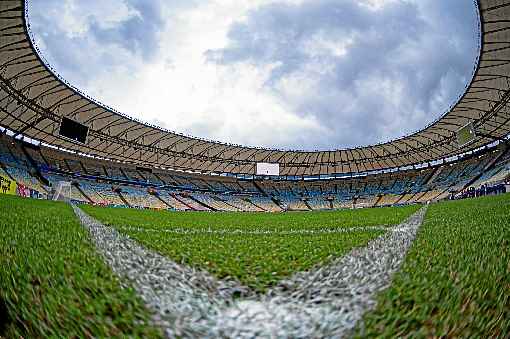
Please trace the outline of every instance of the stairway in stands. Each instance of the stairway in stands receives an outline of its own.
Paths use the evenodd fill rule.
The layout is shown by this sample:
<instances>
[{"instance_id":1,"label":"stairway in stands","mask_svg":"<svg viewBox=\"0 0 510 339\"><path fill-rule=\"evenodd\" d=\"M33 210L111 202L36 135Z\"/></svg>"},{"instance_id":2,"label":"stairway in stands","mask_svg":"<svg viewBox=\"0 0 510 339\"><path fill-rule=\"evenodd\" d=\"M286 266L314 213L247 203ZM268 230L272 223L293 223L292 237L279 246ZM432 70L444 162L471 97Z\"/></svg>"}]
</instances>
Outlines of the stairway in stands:
<instances>
[{"instance_id":1,"label":"stairway in stands","mask_svg":"<svg viewBox=\"0 0 510 339\"><path fill-rule=\"evenodd\" d=\"M4 173L8 176L8 178L14 181L15 182L16 182L15 178L13 178L9 172L8 172L6 167L5 166L1 161L0 163L0 169L2 169Z\"/></svg>"},{"instance_id":2,"label":"stairway in stands","mask_svg":"<svg viewBox=\"0 0 510 339\"><path fill-rule=\"evenodd\" d=\"M120 198L126 206L131 207L132 207L130 203L128 202L124 196L121 191L116 191L116 192L119 196Z\"/></svg>"},{"instance_id":3,"label":"stairway in stands","mask_svg":"<svg viewBox=\"0 0 510 339\"><path fill-rule=\"evenodd\" d=\"M257 208L263 210L261 211L267 212L267 210L261 206L260 206L252 201L252 200L248 198L244 201L246 201Z\"/></svg>"},{"instance_id":4,"label":"stairway in stands","mask_svg":"<svg viewBox=\"0 0 510 339\"><path fill-rule=\"evenodd\" d=\"M199 200L192 195L189 195L187 198L195 202L201 206L205 207L213 211L217 211L217 209Z\"/></svg>"},{"instance_id":5,"label":"stairway in stands","mask_svg":"<svg viewBox=\"0 0 510 339\"><path fill-rule=\"evenodd\" d=\"M262 195L267 197L271 199L273 203L275 203L281 210L285 210L285 208L278 199L273 196L266 193L258 184L254 179L252 182L253 184L256 188Z\"/></svg>"},{"instance_id":6,"label":"stairway in stands","mask_svg":"<svg viewBox=\"0 0 510 339\"><path fill-rule=\"evenodd\" d=\"M313 211L313 209L309 204L308 200L302 200L306 207L311 211Z\"/></svg>"},{"instance_id":7,"label":"stairway in stands","mask_svg":"<svg viewBox=\"0 0 510 339\"><path fill-rule=\"evenodd\" d=\"M31 156L24 146L27 146L23 143L22 143L20 148L27 159L32 168L29 169L30 174L31 174L45 186L50 186L50 185L49 181L45 178L41 172L37 163ZM30 145L26 147L33 147Z\"/></svg>"},{"instance_id":8,"label":"stairway in stands","mask_svg":"<svg viewBox=\"0 0 510 339\"><path fill-rule=\"evenodd\" d=\"M426 186L434 182L434 181L442 172L444 168L444 167L440 166L442 167L437 167L431 174L424 182L423 186Z\"/></svg>"},{"instance_id":9,"label":"stairway in stands","mask_svg":"<svg viewBox=\"0 0 510 339\"><path fill-rule=\"evenodd\" d=\"M218 198L220 201L228 206L229 206L235 210L236 210L245 211L239 208L240 207L235 206L230 203L225 199L223 199L219 197Z\"/></svg>"},{"instance_id":10,"label":"stairway in stands","mask_svg":"<svg viewBox=\"0 0 510 339\"><path fill-rule=\"evenodd\" d=\"M505 144L501 144L499 152L496 157L495 157L490 161L489 161L480 173L467 182L462 188L461 190L463 190L467 188L471 185L473 184L480 178L489 170L491 170L494 166L506 153L510 146L509 146Z\"/></svg>"},{"instance_id":11,"label":"stairway in stands","mask_svg":"<svg viewBox=\"0 0 510 339\"><path fill-rule=\"evenodd\" d=\"M385 196L382 194L380 195L379 195L377 200L376 201L374 205L374 207L377 206L379 206L379 204L383 198Z\"/></svg>"},{"instance_id":12,"label":"stairway in stands","mask_svg":"<svg viewBox=\"0 0 510 339\"><path fill-rule=\"evenodd\" d=\"M81 185L77 184L75 186L80 193L81 194L91 203L93 204L95 203L83 190L80 186Z\"/></svg>"},{"instance_id":13,"label":"stairway in stands","mask_svg":"<svg viewBox=\"0 0 510 339\"><path fill-rule=\"evenodd\" d=\"M158 195L160 194L155 194L154 196L166 206L167 206L171 209L176 209L172 206L167 202Z\"/></svg>"}]
</instances>

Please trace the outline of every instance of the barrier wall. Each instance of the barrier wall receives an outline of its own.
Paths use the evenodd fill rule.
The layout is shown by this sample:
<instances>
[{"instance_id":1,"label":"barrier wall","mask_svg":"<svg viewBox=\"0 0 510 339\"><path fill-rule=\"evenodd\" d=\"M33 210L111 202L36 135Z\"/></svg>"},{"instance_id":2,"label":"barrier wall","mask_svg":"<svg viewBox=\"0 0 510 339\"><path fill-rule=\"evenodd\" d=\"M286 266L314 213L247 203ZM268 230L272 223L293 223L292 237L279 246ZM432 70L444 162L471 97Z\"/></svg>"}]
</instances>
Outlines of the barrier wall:
<instances>
[{"instance_id":1,"label":"barrier wall","mask_svg":"<svg viewBox=\"0 0 510 339\"><path fill-rule=\"evenodd\" d=\"M31 189L21 184L18 184L17 186L16 193L18 196L28 198L32 197L31 190Z\"/></svg>"},{"instance_id":2,"label":"barrier wall","mask_svg":"<svg viewBox=\"0 0 510 339\"><path fill-rule=\"evenodd\" d=\"M17 193L17 183L13 180L5 176L1 175L0 176L0 193L12 195L16 195Z\"/></svg>"}]
</instances>

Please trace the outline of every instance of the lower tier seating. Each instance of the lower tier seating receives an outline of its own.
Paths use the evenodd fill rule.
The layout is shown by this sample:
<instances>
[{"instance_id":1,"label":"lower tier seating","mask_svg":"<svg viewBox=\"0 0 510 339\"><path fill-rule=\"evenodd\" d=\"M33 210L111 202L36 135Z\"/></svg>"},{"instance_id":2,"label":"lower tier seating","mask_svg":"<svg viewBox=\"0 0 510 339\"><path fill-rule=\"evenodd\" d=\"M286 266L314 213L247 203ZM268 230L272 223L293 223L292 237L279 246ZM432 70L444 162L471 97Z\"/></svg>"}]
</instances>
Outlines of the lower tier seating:
<instances>
[{"instance_id":1,"label":"lower tier seating","mask_svg":"<svg viewBox=\"0 0 510 339\"><path fill-rule=\"evenodd\" d=\"M339 178L324 180L267 180L214 176L157 169L152 170L78 155L43 146L33 146L0 134L0 175L15 181L20 189L39 192L49 195L61 181L71 182L69 198L75 202L139 208L208 211L277 212L284 210L300 211L379 207L400 204L423 203L450 198L471 187L476 189L485 186L510 184L510 148L504 145L482 153L468 155L462 160L427 168L354 177Z\"/></svg>"}]
</instances>

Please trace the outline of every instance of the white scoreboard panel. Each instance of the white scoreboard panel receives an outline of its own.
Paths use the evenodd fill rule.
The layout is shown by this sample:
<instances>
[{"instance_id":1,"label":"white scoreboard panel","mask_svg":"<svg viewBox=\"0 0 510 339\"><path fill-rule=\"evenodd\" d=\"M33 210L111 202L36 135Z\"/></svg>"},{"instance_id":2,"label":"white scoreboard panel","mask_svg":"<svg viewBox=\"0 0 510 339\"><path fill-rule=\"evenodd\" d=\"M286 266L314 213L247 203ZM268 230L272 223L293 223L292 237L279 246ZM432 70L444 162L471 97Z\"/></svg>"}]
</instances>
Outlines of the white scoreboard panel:
<instances>
[{"instance_id":1,"label":"white scoreboard panel","mask_svg":"<svg viewBox=\"0 0 510 339\"><path fill-rule=\"evenodd\" d=\"M269 163L257 163L256 170L256 175L267 176L278 176L280 175L280 171L279 164Z\"/></svg>"}]
</instances>

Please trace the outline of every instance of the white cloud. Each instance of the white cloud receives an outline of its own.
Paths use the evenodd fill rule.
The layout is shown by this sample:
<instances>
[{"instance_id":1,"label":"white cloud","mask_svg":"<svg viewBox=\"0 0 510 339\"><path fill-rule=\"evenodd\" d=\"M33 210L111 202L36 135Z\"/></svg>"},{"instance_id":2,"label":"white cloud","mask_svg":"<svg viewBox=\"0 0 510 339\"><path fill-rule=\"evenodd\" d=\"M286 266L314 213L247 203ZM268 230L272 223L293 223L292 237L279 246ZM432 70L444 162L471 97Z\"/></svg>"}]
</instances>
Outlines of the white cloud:
<instances>
[{"instance_id":1,"label":"white cloud","mask_svg":"<svg viewBox=\"0 0 510 339\"><path fill-rule=\"evenodd\" d=\"M63 0L60 6L50 7L50 14L55 18L60 18L54 21L58 28L70 36L81 36L88 33L88 19L95 18L102 28L111 28L131 17L137 15L137 12L131 8L122 0L111 0L107 1L95 0L88 0L85 7L80 0Z\"/></svg>"},{"instance_id":2,"label":"white cloud","mask_svg":"<svg viewBox=\"0 0 510 339\"><path fill-rule=\"evenodd\" d=\"M427 105L418 105L422 97L435 109L444 110L452 95L452 88L457 88L460 75L451 70L445 78L438 76L431 92L425 89L415 101L408 101L410 82L398 64L393 73L387 66L393 62L410 62L412 68L428 61L416 54L422 52L411 42L397 41L393 54L394 60L380 60L384 72L368 71L366 77L352 69L341 69L341 62L354 66L350 50L371 42L373 47L386 32L373 32L373 41L365 41L349 23L340 21L324 26L319 22L305 22L309 18L296 14L310 6L317 6L320 0L266 0L154 1L161 20L160 30L153 32L154 43L144 45L143 37L136 37L137 49L122 42L122 37L134 35L131 26L102 41L103 34L117 29L134 18L140 19L137 24L142 25L148 21L142 7L148 3L135 0L89 1L65 0L63 6L60 1L46 0L31 5L38 11L47 10L33 15L33 23L44 53L65 78L76 84L86 92L120 111L149 122L156 122L166 128L187 134L234 143L285 148L311 149L377 142L420 127L432 119L424 109ZM282 53L282 59L261 62L254 51L250 57L230 62L211 62L211 51L229 51L239 43L232 35L235 29L250 29L245 32L253 40L241 42L264 45L249 46L255 51ZM392 5L403 3L413 4L417 1L391 0L366 0L360 3L376 13L374 19ZM86 48L67 56L67 51L51 40L50 29L55 34L64 34L68 40ZM373 117L375 131L354 133L348 129L360 129L358 109L369 111L367 117ZM285 5L288 10L288 22L275 22L273 27L269 26L273 9ZM287 36L278 34L290 24L289 32L313 33L295 40L295 45L285 45ZM339 87L343 83L334 79L351 75L360 77L353 80L350 88ZM423 41L437 41L437 31L417 33ZM427 5L421 5L421 14L433 12L435 0L427 0ZM265 13L264 21L251 26L254 13ZM356 4L355 0L341 0L347 9ZM409 112L400 119L387 112L398 114L402 109ZM388 20L398 20L398 14L388 11ZM373 106L370 100L375 94L381 107ZM291 59L296 55L306 55L306 61ZM151 57L147 58L145 48L150 48ZM288 73L275 77L284 68ZM456 51L466 46L452 46ZM406 70L419 74L422 70ZM266 34L258 41L257 34ZM374 55L363 55L374 60ZM341 115L334 118L332 111ZM419 34L432 35L430 39ZM321 1L327 7L329 1Z\"/></svg>"}]
</instances>

